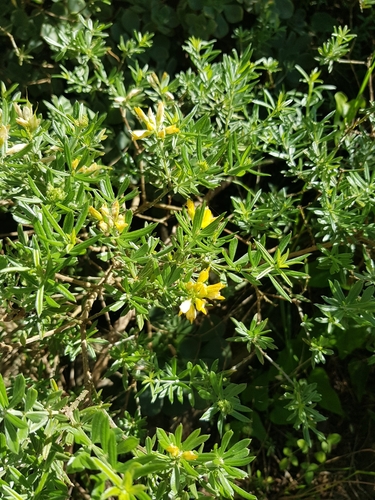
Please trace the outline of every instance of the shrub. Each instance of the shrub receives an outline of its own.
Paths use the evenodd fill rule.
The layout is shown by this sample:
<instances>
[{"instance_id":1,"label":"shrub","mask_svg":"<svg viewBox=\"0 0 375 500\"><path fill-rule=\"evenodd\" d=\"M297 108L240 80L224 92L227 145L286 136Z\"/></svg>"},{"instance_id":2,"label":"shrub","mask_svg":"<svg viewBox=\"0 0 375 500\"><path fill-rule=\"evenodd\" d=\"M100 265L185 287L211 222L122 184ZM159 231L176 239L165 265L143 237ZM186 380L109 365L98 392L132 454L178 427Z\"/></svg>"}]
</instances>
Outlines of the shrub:
<instances>
[{"instance_id":1,"label":"shrub","mask_svg":"<svg viewBox=\"0 0 375 500\"><path fill-rule=\"evenodd\" d=\"M360 392L364 393L374 354L372 230L373 202L372 144L373 108L364 98L375 65L370 62L357 95L351 101L340 89L331 100L333 85L324 83L321 69L296 67L300 81L297 88L283 90L274 85L280 63L269 57L254 58L251 47L226 54L215 48L214 42L192 37L183 46L190 67L172 78L166 73L158 75L140 62L152 45L152 35L135 33L133 39L120 39L115 53L107 44L109 25L86 17L84 10L74 24L44 24L42 33L60 68L58 75L73 98L52 96L39 105L22 96L15 85L2 84L0 191L3 211L14 225L4 239L0 259L2 310L0 399L1 485L3 498L65 498L81 494L94 498L235 498L253 498L243 466L250 464L249 436L266 439L264 420L294 427L279 468L298 466L300 452L308 457L301 465L308 485L340 437L337 433L324 434L322 408L342 416L344 410L323 366L335 350L342 358L360 347L369 352ZM331 38L314 55L330 69L347 55L354 35L346 28L335 28ZM176 424L164 431L162 416L177 417ZM352 365L353 380L359 368ZM153 420L158 428L150 433Z\"/></svg>"}]
</instances>

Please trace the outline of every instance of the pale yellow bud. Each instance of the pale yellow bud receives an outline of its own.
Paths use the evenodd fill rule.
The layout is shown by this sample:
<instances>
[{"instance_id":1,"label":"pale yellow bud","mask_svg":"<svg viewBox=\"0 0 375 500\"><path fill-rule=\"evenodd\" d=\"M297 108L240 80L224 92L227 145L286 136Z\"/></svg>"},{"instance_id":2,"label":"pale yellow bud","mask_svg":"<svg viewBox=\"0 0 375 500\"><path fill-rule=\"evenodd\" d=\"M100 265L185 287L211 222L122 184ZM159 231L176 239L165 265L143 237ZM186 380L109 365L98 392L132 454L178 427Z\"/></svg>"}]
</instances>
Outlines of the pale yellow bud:
<instances>
[{"instance_id":1,"label":"pale yellow bud","mask_svg":"<svg viewBox=\"0 0 375 500\"><path fill-rule=\"evenodd\" d=\"M167 451L174 457L178 456L180 452L180 449L175 445L171 444L166 448L166 452Z\"/></svg>"},{"instance_id":2,"label":"pale yellow bud","mask_svg":"<svg viewBox=\"0 0 375 500\"><path fill-rule=\"evenodd\" d=\"M3 146L3 145L8 138L9 136L8 134L9 126L4 126L6 125L2 124L0 126L0 147Z\"/></svg>"},{"instance_id":3,"label":"pale yellow bud","mask_svg":"<svg viewBox=\"0 0 375 500\"><path fill-rule=\"evenodd\" d=\"M97 220L102 221L103 219L103 217L101 213L93 207L91 206L90 205L89 210L90 215L97 219Z\"/></svg>"},{"instance_id":4,"label":"pale yellow bud","mask_svg":"<svg viewBox=\"0 0 375 500\"><path fill-rule=\"evenodd\" d=\"M22 143L21 144L17 144L13 146L13 147L8 150L7 151L7 155L11 155L19 152L23 150L28 144Z\"/></svg>"},{"instance_id":5,"label":"pale yellow bud","mask_svg":"<svg viewBox=\"0 0 375 500\"><path fill-rule=\"evenodd\" d=\"M158 128L162 126L164 119L164 105L162 101L161 100L158 104L157 112L156 117L156 124Z\"/></svg>"}]
</instances>

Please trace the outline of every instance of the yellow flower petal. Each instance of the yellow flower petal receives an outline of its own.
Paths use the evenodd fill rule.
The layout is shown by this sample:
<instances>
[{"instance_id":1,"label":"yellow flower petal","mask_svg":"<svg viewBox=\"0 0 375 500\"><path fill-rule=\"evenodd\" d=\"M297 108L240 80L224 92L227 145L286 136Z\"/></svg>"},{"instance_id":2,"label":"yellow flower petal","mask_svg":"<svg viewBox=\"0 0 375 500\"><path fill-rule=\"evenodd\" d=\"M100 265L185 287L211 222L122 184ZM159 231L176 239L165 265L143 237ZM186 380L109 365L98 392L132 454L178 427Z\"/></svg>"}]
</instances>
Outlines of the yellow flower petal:
<instances>
[{"instance_id":1,"label":"yellow flower petal","mask_svg":"<svg viewBox=\"0 0 375 500\"><path fill-rule=\"evenodd\" d=\"M28 121L22 118L17 118L16 121L19 125L25 127L25 129L28 125Z\"/></svg>"},{"instance_id":2,"label":"yellow flower petal","mask_svg":"<svg viewBox=\"0 0 375 500\"><path fill-rule=\"evenodd\" d=\"M199 298L205 298L207 295L207 285L201 282L196 282L198 283L195 283L193 288L194 290L194 294Z\"/></svg>"},{"instance_id":3,"label":"yellow flower petal","mask_svg":"<svg viewBox=\"0 0 375 500\"><path fill-rule=\"evenodd\" d=\"M109 210L106 204L103 204L100 209L101 214L105 217L108 218L110 214Z\"/></svg>"},{"instance_id":4,"label":"yellow flower petal","mask_svg":"<svg viewBox=\"0 0 375 500\"><path fill-rule=\"evenodd\" d=\"M176 125L172 125L165 128L165 133L169 135L172 134L178 133L180 130Z\"/></svg>"},{"instance_id":5,"label":"yellow flower petal","mask_svg":"<svg viewBox=\"0 0 375 500\"><path fill-rule=\"evenodd\" d=\"M149 122L147 121L149 121L147 116L140 107L135 107L134 110L138 117L140 121L141 121L146 124Z\"/></svg>"},{"instance_id":6,"label":"yellow flower petal","mask_svg":"<svg viewBox=\"0 0 375 500\"><path fill-rule=\"evenodd\" d=\"M206 287L206 293L207 293L206 297L210 299L224 300L224 297L220 295L220 290L225 287L225 285L221 283L217 283L217 284L210 285Z\"/></svg>"},{"instance_id":7,"label":"yellow flower petal","mask_svg":"<svg viewBox=\"0 0 375 500\"><path fill-rule=\"evenodd\" d=\"M176 445L170 444L166 449L171 455L175 457L179 455L180 451L180 450Z\"/></svg>"},{"instance_id":8,"label":"yellow flower petal","mask_svg":"<svg viewBox=\"0 0 375 500\"><path fill-rule=\"evenodd\" d=\"M151 108L149 108L148 113L148 120L146 124L147 128L151 131L155 131L156 127L156 121L155 116Z\"/></svg>"},{"instance_id":9,"label":"yellow flower petal","mask_svg":"<svg viewBox=\"0 0 375 500\"><path fill-rule=\"evenodd\" d=\"M120 208L118 200L115 200L113 203L111 208L112 216L115 219L117 219L119 215L119 210Z\"/></svg>"},{"instance_id":10,"label":"yellow flower petal","mask_svg":"<svg viewBox=\"0 0 375 500\"><path fill-rule=\"evenodd\" d=\"M204 213L203 219L202 221L201 228L203 229L216 219L216 217L213 217L212 213L210 209L206 207Z\"/></svg>"},{"instance_id":11,"label":"yellow flower petal","mask_svg":"<svg viewBox=\"0 0 375 500\"><path fill-rule=\"evenodd\" d=\"M206 315L207 315L207 311L205 307L206 303L207 303L206 300L198 298L196 298L195 301L195 305L196 309Z\"/></svg>"},{"instance_id":12,"label":"yellow flower petal","mask_svg":"<svg viewBox=\"0 0 375 500\"><path fill-rule=\"evenodd\" d=\"M186 451L182 453L181 458L186 459L184 460L192 461L197 459L198 458L198 454L193 451Z\"/></svg>"},{"instance_id":13,"label":"yellow flower petal","mask_svg":"<svg viewBox=\"0 0 375 500\"><path fill-rule=\"evenodd\" d=\"M187 206L187 208L188 214L191 220L193 220L195 215L195 206L193 201L189 199L186 204Z\"/></svg>"},{"instance_id":14,"label":"yellow flower petal","mask_svg":"<svg viewBox=\"0 0 375 500\"><path fill-rule=\"evenodd\" d=\"M106 222L102 221L100 221L98 225L100 229L103 233L107 233L108 232L110 228L108 224Z\"/></svg>"},{"instance_id":15,"label":"yellow flower petal","mask_svg":"<svg viewBox=\"0 0 375 500\"><path fill-rule=\"evenodd\" d=\"M75 170L76 169L78 165L80 160L77 158L73 160L71 164L72 170Z\"/></svg>"},{"instance_id":16,"label":"yellow flower petal","mask_svg":"<svg viewBox=\"0 0 375 500\"><path fill-rule=\"evenodd\" d=\"M115 221L115 226L117 230L121 233L123 232L123 231L128 225L129 224L125 223L123 215L122 217L121 215L117 221Z\"/></svg>"},{"instance_id":17,"label":"yellow flower petal","mask_svg":"<svg viewBox=\"0 0 375 500\"><path fill-rule=\"evenodd\" d=\"M226 286L222 283L210 285L205 284L209 277L210 268L209 267L201 271L196 282L190 281L185 285L189 298L180 304L180 311L178 315L185 314L188 320L192 323L197 315L197 311L201 312L207 316L207 308L206 310L207 299L223 300L226 298L220 295L220 290Z\"/></svg>"},{"instance_id":18,"label":"yellow flower petal","mask_svg":"<svg viewBox=\"0 0 375 500\"><path fill-rule=\"evenodd\" d=\"M98 220L100 221L103 220L102 214L93 207L91 205L89 208L89 212L91 216L92 216Z\"/></svg>"},{"instance_id":19,"label":"yellow flower petal","mask_svg":"<svg viewBox=\"0 0 375 500\"><path fill-rule=\"evenodd\" d=\"M192 324L195 319L197 315L196 309L195 308L193 304L192 303L189 310L188 310L186 314L186 317Z\"/></svg>"},{"instance_id":20,"label":"yellow flower petal","mask_svg":"<svg viewBox=\"0 0 375 500\"><path fill-rule=\"evenodd\" d=\"M130 131L131 136L133 140L140 140L152 134L152 132L148 130L133 130L135 131Z\"/></svg>"},{"instance_id":21,"label":"yellow flower petal","mask_svg":"<svg viewBox=\"0 0 375 500\"><path fill-rule=\"evenodd\" d=\"M209 268L204 269L206 270L201 271L201 272L198 277L197 282L200 283L207 281L209 274Z\"/></svg>"},{"instance_id":22,"label":"yellow flower petal","mask_svg":"<svg viewBox=\"0 0 375 500\"><path fill-rule=\"evenodd\" d=\"M9 125L7 126L6 126L3 124L1 124L0 127L0 147L3 146L4 142L8 139L9 135L8 136L8 131L10 127Z\"/></svg>"},{"instance_id":23,"label":"yellow flower petal","mask_svg":"<svg viewBox=\"0 0 375 500\"><path fill-rule=\"evenodd\" d=\"M164 139L166 134L166 130L164 128L160 130L157 134L158 137L162 139Z\"/></svg>"},{"instance_id":24,"label":"yellow flower petal","mask_svg":"<svg viewBox=\"0 0 375 500\"><path fill-rule=\"evenodd\" d=\"M86 173L91 173L101 169L103 167L94 162L88 167L84 166L79 169L79 172ZM72 163L72 168L73 166L73 161Z\"/></svg>"}]
</instances>

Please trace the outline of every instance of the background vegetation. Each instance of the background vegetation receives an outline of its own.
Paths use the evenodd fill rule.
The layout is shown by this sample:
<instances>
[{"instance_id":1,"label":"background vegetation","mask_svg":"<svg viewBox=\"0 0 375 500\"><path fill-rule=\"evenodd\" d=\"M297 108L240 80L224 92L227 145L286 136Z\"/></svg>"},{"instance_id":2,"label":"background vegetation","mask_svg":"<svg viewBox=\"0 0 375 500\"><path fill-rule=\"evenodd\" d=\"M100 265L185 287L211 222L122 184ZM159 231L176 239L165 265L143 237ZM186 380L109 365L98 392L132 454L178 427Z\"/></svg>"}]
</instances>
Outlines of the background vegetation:
<instances>
[{"instance_id":1,"label":"background vegetation","mask_svg":"<svg viewBox=\"0 0 375 500\"><path fill-rule=\"evenodd\" d=\"M0 12L1 55L0 197L0 300L0 497L6 499L88 498L151 499L228 498L374 498L374 394L375 332L374 115L372 75L375 66L373 29L375 18L373 1L211 0L149 1L63 0L11 0Z\"/></svg>"}]
</instances>

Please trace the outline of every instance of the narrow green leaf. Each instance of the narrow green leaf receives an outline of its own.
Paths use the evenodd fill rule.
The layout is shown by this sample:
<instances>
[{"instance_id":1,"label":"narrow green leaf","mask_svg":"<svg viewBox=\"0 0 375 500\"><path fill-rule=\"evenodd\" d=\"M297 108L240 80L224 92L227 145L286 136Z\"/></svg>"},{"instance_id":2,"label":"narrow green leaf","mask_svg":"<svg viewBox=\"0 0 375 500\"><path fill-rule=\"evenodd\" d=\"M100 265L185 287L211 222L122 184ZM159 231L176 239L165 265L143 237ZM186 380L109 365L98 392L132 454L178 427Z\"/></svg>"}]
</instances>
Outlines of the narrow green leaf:
<instances>
[{"instance_id":1,"label":"narrow green leaf","mask_svg":"<svg viewBox=\"0 0 375 500\"><path fill-rule=\"evenodd\" d=\"M109 176L107 176L100 180L100 186L101 192L105 198L109 201L113 201L115 197L113 190L111 181Z\"/></svg>"},{"instance_id":2,"label":"narrow green leaf","mask_svg":"<svg viewBox=\"0 0 375 500\"><path fill-rule=\"evenodd\" d=\"M180 423L177 428L175 432L175 436L176 444L179 448L181 445L182 433L183 429L183 425Z\"/></svg>"},{"instance_id":3,"label":"narrow green leaf","mask_svg":"<svg viewBox=\"0 0 375 500\"><path fill-rule=\"evenodd\" d=\"M8 267L0 270L0 273L3 274L13 272L17 272L17 273L21 272L30 271L31 268L23 266L11 266L13 267Z\"/></svg>"},{"instance_id":4,"label":"narrow green leaf","mask_svg":"<svg viewBox=\"0 0 375 500\"><path fill-rule=\"evenodd\" d=\"M76 299L74 295L67 289L67 285L60 284L56 284L56 286L57 290L69 300L73 301L71 302L76 302Z\"/></svg>"},{"instance_id":5,"label":"narrow green leaf","mask_svg":"<svg viewBox=\"0 0 375 500\"><path fill-rule=\"evenodd\" d=\"M72 211L70 210L69 209L65 216L63 224L63 230L65 234L71 234L74 226L74 215Z\"/></svg>"},{"instance_id":6,"label":"narrow green leaf","mask_svg":"<svg viewBox=\"0 0 375 500\"><path fill-rule=\"evenodd\" d=\"M257 241L254 242L256 246L260 251L265 261L272 267L274 266L274 262L271 256L261 242Z\"/></svg>"},{"instance_id":7,"label":"narrow green leaf","mask_svg":"<svg viewBox=\"0 0 375 500\"><path fill-rule=\"evenodd\" d=\"M54 217L47 208L43 204L42 206L42 211L44 216L43 225L43 226L46 230L46 222L48 221L58 234L62 237L65 242L66 238L66 235L62 229L59 225Z\"/></svg>"},{"instance_id":8,"label":"narrow green leaf","mask_svg":"<svg viewBox=\"0 0 375 500\"><path fill-rule=\"evenodd\" d=\"M107 453L109 464L113 467L115 467L117 463L117 452L116 437L113 429L110 429L110 432L108 437L107 446Z\"/></svg>"},{"instance_id":9,"label":"narrow green leaf","mask_svg":"<svg viewBox=\"0 0 375 500\"><path fill-rule=\"evenodd\" d=\"M91 425L91 439L93 443L100 443L101 441L101 431L103 426L109 425L108 420L108 418L102 411L98 410L100 411L96 411L93 417Z\"/></svg>"},{"instance_id":10,"label":"narrow green leaf","mask_svg":"<svg viewBox=\"0 0 375 500\"><path fill-rule=\"evenodd\" d=\"M39 479L37 487L34 492L35 497L36 499L38 494L42 492L42 491L46 482L50 475L50 474L49 470L48 472L43 472L43 473L40 479Z\"/></svg>"},{"instance_id":11,"label":"narrow green leaf","mask_svg":"<svg viewBox=\"0 0 375 500\"><path fill-rule=\"evenodd\" d=\"M183 449L189 451L197 447L204 442L211 436L207 435L200 435L201 429L195 429L188 437L184 442L183 445Z\"/></svg>"},{"instance_id":12,"label":"narrow green leaf","mask_svg":"<svg viewBox=\"0 0 375 500\"><path fill-rule=\"evenodd\" d=\"M232 416L238 420L242 422L250 422L251 420L247 417L243 415L235 410L232 410L230 414Z\"/></svg>"},{"instance_id":13,"label":"narrow green leaf","mask_svg":"<svg viewBox=\"0 0 375 500\"><path fill-rule=\"evenodd\" d=\"M0 375L0 406L4 409L8 407L9 403L5 386L3 378L1 374Z\"/></svg>"},{"instance_id":14,"label":"narrow green leaf","mask_svg":"<svg viewBox=\"0 0 375 500\"><path fill-rule=\"evenodd\" d=\"M282 238L282 239L279 244L278 248L280 252L280 254L283 254L284 250L285 250L289 243L291 238L291 233L289 233L289 234Z\"/></svg>"},{"instance_id":15,"label":"narrow green leaf","mask_svg":"<svg viewBox=\"0 0 375 500\"><path fill-rule=\"evenodd\" d=\"M23 398L25 394L25 380L22 374L18 374L15 380L13 387L13 394L11 399L9 405L10 408L14 408Z\"/></svg>"},{"instance_id":16,"label":"narrow green leaf","mask_svg":"<svg viewBox=\"0 0 375 500\"><path fill-rule=\"evenodd\" d=\"M26 393L25 409L26 413L27 411L31 410L35 403L38 395L38 391L34 388L29 388Z\"/></svg>"},{"instance_id":17,"label":"narrow green leaf","mask_svg":"<svg viewBox=\"0 0 375 500\"><path fill-rule=\"evenodd\" d=\"M173 466L172 472L170 478L170 484L171 490L176 496L177 494L179 489L180 483L180 478L179 469L176 465L174 468Z\"/></svg>"},{"instance_id":18,"label":"narrow green leaf","mask_svg":"<svg viewBox=\"0 0 375 500\"><path fill-rule=\"evenodd\" d=\"M45 295L45 299L48 306L55 308L60 308L60 304L57 302L51 297L47 295Z\"/></svg>"},{"instance_id":19,"label":"narrow green leaf","mask_svg":"<svg viewBox=\"0 0 375 500\"><path fill-rule=\"evenodd\" d=\"M181 459L181 463L186 472L191 476L196 477L194 478L199 478L199 473L196 471L194 469L187 460Z\"/></svg>"},{"instance_id":20,"label":"narrow green leaf","mask_svg":"<svg viewBox=\"0 0 375 500\"><path fill-rule=\"evenodd\" d=\"M28 183L34 193L40 200L40 201L44 201L46 199L38 188L33 180L30 175L27 176L28 180Z\"/></svg>"},{"instance_id":21,"label":"narrow green leaf","mask_svg":"<svg viewBox=\"0 0 375 500\"><path fill-rule=\"evenodd\" d=\"M92 457L91 459L95 466L104 473L111 482L119 488L122 488L122 480L108 464L96 457Z\"/></svg>"},{"instance_id":22,"label":"narrow green leaf","mask_svg":"<svg viewBox=\"0 0 375 500\"><path fill-rule=\"evenodd\" d=\"M77 234L78 234L86 220L88 212L89 206L89 202L87 201L82 207L77 220L74 228L76 233Z\"/></svg>"},{"instance_id":23,"label":"narrow green leaf","mask_svg":"<svg viewBox=\"0 0 375 500\"><path fill-rule=\"evenodd\" d=\"M245 450L246 453L248 453L248 447L251 441L249 438L246 438L234 444L228 451L229 452L233 455L236 456Z\"/></svg>"},{"instance_id":24,"label":"narrow green leaf","mask_svg":"<svg viewBox=\"0 0 375 500\"><path fill-rule=\"evenodd\" d=\"M238 239L234 237L230 242L229 247L229 256L232 261L234 261L237 248L238 244Z\"/></svg>"},{"instance_id":25,"label":"narrow green leaf","mask_svg":"<svg viewBox=\"0 0 375 500\"><path fill-rule=\"evenodd\" d=\"M135 436L129 436L128 438L124 439L117 444L117 453L118 455L122 454L126 454L135 449L136 447L139 443L139 439L134 437Z\"/></svg>"},{"instance_id":26,"label":"narrow green leaf","mask_svg":"<svg viewBox=\"0 0 375 500\"><path fill-rule=\"evenodd\" d=\"M19 442L16 429L11 423L8 419L5 418L4 423L5 431L5 435L7 446L12 453L18 454L19 450Z\"/></svg>"},{"instance_id":27,"label":"narrow green leaf","mask_svg":"<svg viewBox=\"0 0 375 500\"><path fill-rule=\"evenodd\" d=\"M100 442L103 449L107 454L108 452L108 445L110 433L110 427L108 418L107 418L103 415L106 419L102 419L100 426Z\"/></svg>"},{"instance_id":28,"label":"narrow green leaf","mask_svg":"<svg viewBox=\"0 0 375 500\"><path fill-rule=\"evenodd\" d=\"M158 460L157 458L153 458L152 463L143 465L135 470L134 477L134 479L137 479L141 477L152 477L152 475L161 473L166 470L166 469L168 462L165 460Z\"/></svg>"},{"instance_id":29,"label":"narrow green leaf","mask_svg":"<svg viewBox=\"0 0 375 500\"><path fill-rule=\"evenodd\" d=\"M241 497L246 499L247 500L257 500L257 497L247 492L241 488L233 482L231 482L231 485L234 491L240 495Z\"/></svg>"},{"instance_id":30,"label":"narrow green leaf","mask_svg":"<svg viewBox=\"0 0 375 500\"><path fill-rule=\"evenodd\" d=\"M102 236L103 235L99 234L79 244L74 246L69 252L70 255L83 255L86 251L87 248L92 245L102 237Z\"/></svg>"},{"instance_id":31,"label":"narrow green leaf","mask_svg":"<svg viewBox=\"0 0 375 500\"><path fill-rule=\"evenodd\" d=\"M229 430L224 435L222 439L220 448L224 451L226 450L233 435L233 431Z\"/></svg>"},{"instance_id":32,"label":"narrow green leaf","mask_svg":"<svg viewBox=\"0 0 375 500\"><path fill-rule=\"evenodd\" d=\"M19 495L18 493L8 486L3 484L1 487L10 497L16 500L25 500L23 496Z\"/></svg>"},{"instance_id":33,"label":"narrow green leaf","mask_svg":"<svg viewBox=\"0 0 375 500\"><path fill-rule=\"evenodd\" d=\"M269 277L277 291L288 301L291 302L291 298L288 295L275 278L271 275L267 276Z\"/></svg>"},{"instance_id":34,"label":"narrow green leaf","mask_svg":"<svg viewBox=\"0 0 375 500\"><path fill-rule=\"evenodd\" d=\"M67 137L65 141L64 139L64 148L65 160L70 169L71 167L72 169L72 158L71 154L70 145L68 140ZM63 114L64 118L66 117ZM55 44L55 42L52 43Z\"/></svg>"},{"instance_id":35,"label":"narrow green leaf","mask_svg":"<svg viewBox=\"0 0 375 500\"><path fill-rule=\"evenodd\" d=\"M140 238L143 236L145 236L150 233L156 228L158 224L156 223L152 223L141 229L130 232L124 232L119 239L119 243L130 240L132 241L136 241L136 239Z\"/></svg>"},{"instance_id":36,"label":"narrow green leaf","mask_svg":"<svg viewBox=\"0 0 375 500\"><path fill-rule=\"evenodd\" d=\"M5 417L5 421L7 421L12 424L15 428L23 429L27 428L27 423L23 420L17 416L10 412L12 411L10 410L6 412Z\"/></svg>"}]
</instances>

